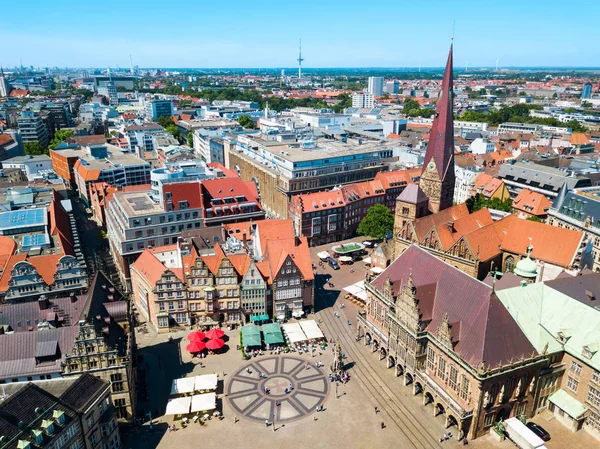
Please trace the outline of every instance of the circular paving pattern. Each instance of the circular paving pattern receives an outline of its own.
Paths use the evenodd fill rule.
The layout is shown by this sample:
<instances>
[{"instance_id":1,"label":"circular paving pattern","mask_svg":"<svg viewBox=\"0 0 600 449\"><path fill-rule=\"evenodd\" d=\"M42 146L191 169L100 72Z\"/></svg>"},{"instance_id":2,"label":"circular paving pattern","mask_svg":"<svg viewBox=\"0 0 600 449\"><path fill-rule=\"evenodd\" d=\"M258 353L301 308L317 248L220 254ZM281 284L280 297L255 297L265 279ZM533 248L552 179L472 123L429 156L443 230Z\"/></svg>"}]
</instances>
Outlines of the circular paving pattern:
<instances>
[{"instance_id":1,"label":"circular paving pattern","mask_svg":"<svg viewBox=\"0 0 600 449\"><path fill-rule=\"evenodd\" d=\"M276 423L283 423L298 420L311 414L325 402L329 387L329 381L327 376L321 369L309 364L307 370L305 366L306 361L298 358L285 356L254 359L230 377L226 389L227 398L231 406L241 415L252 420L264 423L265 419L272 422L274 415ZM259 371L266 377L258 378ZM270 393L265 393L265 387Z\"/></svg>"}]
</instances>

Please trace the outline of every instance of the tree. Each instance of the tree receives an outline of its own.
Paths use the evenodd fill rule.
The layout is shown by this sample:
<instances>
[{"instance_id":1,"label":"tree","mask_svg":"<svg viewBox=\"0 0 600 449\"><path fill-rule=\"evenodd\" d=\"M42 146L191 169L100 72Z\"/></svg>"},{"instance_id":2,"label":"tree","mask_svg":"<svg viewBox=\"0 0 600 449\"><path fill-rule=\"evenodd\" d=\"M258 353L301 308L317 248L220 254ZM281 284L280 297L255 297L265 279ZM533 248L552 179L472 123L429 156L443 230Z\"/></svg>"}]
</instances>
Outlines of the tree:
<instances>
[{"instance_id":1,"label":"tree","mask_svg":"<svg viewBox=\"0 0 600 449\"><path fill-rule=\"evenodd\" d=\"M376 204L368 210L367 215L363 218L358 227L357 231L359 235L369 236L376 239L381 239L393 231L394 223L394 216L384 204Z\"/></svg>"},{"instance_id":2,"label":"tree","mask_svg":"<svg viewBox=\"0 0 600 449\"><path fill-rule=\"evenodd\" d=\"M193 131L189 131L187 135L187 144L189 147L193 147Z\"/></svg>"},{"instance_id":3,"label":"tree","mask_svg":"<svg viewBox=\"0 0 600 449\"><path fill-rule=\"evenodd\" d=\"M250 116L246 114L243 114L238 117L237 118L238 123L245 128L252 129L256 128L254 122Z\"/></svg>"},{"instance_id":4,"label":"tree","mask_svg":"<svg viewBox=\"0 0 600 449\"><path fill-rule=\"evenodd\" d=\"M526 220L530 221L539 222L543 222L543 220L536 216L529 216Z\"/></svg>"},{"instance_id":5,"label":"tree","mask_svg":"<svg viewBox=\"0 0 600 449\"><path fill-rule=\"evenodd\" d=\"M165 129L166 132L172 134L181 144L183 141L183 137L182 137L179 129L176 125L172 123L173 124L168 125Z\"/></svg>"},{"instance_id":6,"label":"tree","mask_svg":"<svg viewBox=\"0 0 600 449\"><path fill-rule=\"evenodd\" d=\"M345 110L344 109L348 108L352 106L352 100L351 96L346 93L342 93L344 94L341 94L336 97L337 103L333 105L333 111L337 113L341 113Z\"/></svg>"},{"instance_id":7,"label":"tree","mask_svg":"<svg viewBox=\"0 0 600 449\"><path fill-rule=\"evenodd\" d=\"M403 108L402 112L407 115L411 110L416 109L420 109L420 104L415 100L411 98L408 98L404 100L403 104Z\"/></svg>"},{"instance_id":8,"label":"tree","mask_svg":"<svg viewBox=\"0 0 600 449\"><path fill-rule=\"evenodd\" d=\"M172 117L164 116L159 116L156 120L156 122L165 128L166 128L169 126L174 124Z\"/></svg>"},{"instance_id":9,"label":"tree","mask_svg":"<svg viewBox=\"0 0 600 449\"><path fill-rule=\"evenodd\" d=\"M66 130L58 130L56 131L52 140L49 145L49 149L51 150L69 138L74 136L74 132L73 131L69 129L64 129Z\"/></svg>"},{"instance_id":10,"label":"tree","mask_svg":"<svg viewBox=\"0 0 600 449\"><path fill-rule=\"evenodd\" d=\"M480 193L475 194L477 195L471 197L467 199L466 204L471 214L472 213L487 207L488 208L502 211L507 212L512 212L512 200L509 198L502 200L498 198L487 198Z\"/></svg>"},{"instance_id":11,"label":"tree","mask_svg":"<svg viewBox=\"0 0 600 449\"><path fill-rule=\"evenodd\" d=\"M38 141L33 141L35 142L25 142L24 145L24 151L26 155L38 155L47 154L47 152Z\"/></svg>"}]
</instances>

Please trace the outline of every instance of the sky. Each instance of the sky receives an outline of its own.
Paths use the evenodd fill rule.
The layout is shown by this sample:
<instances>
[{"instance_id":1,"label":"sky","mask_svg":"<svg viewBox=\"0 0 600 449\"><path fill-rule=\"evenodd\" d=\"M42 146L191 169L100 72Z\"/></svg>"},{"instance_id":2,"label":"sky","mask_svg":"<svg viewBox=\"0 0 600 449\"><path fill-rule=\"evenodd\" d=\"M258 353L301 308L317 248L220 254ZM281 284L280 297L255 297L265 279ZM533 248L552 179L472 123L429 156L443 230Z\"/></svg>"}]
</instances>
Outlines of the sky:
<instances>
[{"instance_id":1,"label":"sky","mask_svg":"<svg viewBox=\"0 0 600 449\"><path fill-rule=\"evenodd\" d=\"M499 67L547 66L600 67L600 27L596 24L600 11L600 1L596 0L411 0L295 0L243 0L192 0L187 2L147 0L103 0L88 2L65 0L29 0L21 4L12 3L13 13L3 8L0 24L0 65L7 67L21 65L39 67L130 67L130 53L134 64L143 67L175 67L208 68L223 67L272 68L297 66L298 40L302 38L303 67L440 67L444 65L451 39L454 33L454 63L456 67L494 67L497 60Z\"/></svg>"}]
</instances>

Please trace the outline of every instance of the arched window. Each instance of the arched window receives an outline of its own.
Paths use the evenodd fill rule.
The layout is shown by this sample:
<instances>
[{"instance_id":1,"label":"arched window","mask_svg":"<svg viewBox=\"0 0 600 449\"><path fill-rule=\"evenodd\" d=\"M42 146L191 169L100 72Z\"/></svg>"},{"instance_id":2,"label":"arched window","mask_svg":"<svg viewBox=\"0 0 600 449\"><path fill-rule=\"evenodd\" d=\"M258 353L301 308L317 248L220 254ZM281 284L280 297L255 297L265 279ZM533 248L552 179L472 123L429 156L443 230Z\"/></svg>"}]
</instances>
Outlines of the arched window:
<instances>
[{"instance_id":1,"label":"arched window","mask_svg":"<svg viewBox=\"0 0 600 449\"><path fill-rule=\"evenodd\" d=\"M515 264L515 260L514 260L513 256L510 256L506 258L505 263L505 272L513 272Z\"/></svg>"}]
</instances>

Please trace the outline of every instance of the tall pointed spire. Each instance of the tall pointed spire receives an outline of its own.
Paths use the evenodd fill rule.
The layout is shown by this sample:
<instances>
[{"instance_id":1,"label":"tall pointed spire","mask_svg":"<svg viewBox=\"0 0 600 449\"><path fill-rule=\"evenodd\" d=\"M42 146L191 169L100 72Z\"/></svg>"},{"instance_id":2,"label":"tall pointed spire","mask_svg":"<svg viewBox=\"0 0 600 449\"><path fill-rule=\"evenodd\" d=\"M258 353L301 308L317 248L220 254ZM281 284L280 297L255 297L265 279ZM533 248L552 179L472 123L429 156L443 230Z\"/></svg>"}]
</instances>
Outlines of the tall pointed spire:
<instances>
[{"instance_id":1,"label":"tall pointed spire","mask_svg":"<svg viewBox=\"0 0 600 449\"><path fill-rule=\"evenodd\" d=\"M454 136L453 113L453 48L451 44L444 75L440 95L436 107L436 111L425 156L421 180L421 187L430 200L430 210L435 213L452 205L455 184L454 161Z\"/></svg>"}]
</instances>

